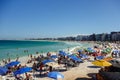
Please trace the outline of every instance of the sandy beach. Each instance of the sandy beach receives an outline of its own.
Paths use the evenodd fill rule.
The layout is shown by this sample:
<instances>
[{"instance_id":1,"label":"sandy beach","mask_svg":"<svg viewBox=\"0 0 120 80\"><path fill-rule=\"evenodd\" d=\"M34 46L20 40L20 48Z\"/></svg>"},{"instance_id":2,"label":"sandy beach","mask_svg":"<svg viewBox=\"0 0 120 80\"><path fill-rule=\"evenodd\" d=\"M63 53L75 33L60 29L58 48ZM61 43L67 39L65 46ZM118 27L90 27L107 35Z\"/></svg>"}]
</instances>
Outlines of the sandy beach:
<instances>
[{"instance_id":1,"label":"sandy beach","mask_svg":"<svg viewBox=\"0 0 120 80\"><path fill-rule=\"evenodd\" d=\"M93 56L92 58L91 56L89 61L85 60L82 64L81 62L80 65L76 67L73 67L66 71L67 70L63 71L60 71L60 74L61 72L64 76L64 80L90 80L92 78L93 74L98 73L98 70L101 68L95 68L93 64L90 62L93 61ZM32 75L33 79L34 80L52 80L52 78L48 78L47 76L41 76L43 77L39 76L39 72L35 72L33 75L33 72L27 72ZM33 67L32 66L34 62L27 64L27 61L31 58L27 56L23 57L20 57L19 60L23 66L25 65L29 67ZM15 80L15 78L12 74L12 76L8 75L4 77L5 79L14 80ZM21 76L25 77L25 76L23 73ZM39 55L33 55L37 57ZM14 61L16 60L12 60L10 61ZM3 80L3 79L4 78L0 79Z\"/></svg>"},{"instance_id":2,"label":"sandy beach","mask_svg":"<svg viewBox=\"0 0 120 80\"><path fill-rule=\"evenodd\" d=\"M90 58L87 60L82 60L84 61L77 66L73 67L70 67L67 71L66 68L64 67L65 66L60 64L58 71L62 74L64 75L64 80L91 80L94 75L100 70L100 67L94 66L92 63L93 60L94 62L94 57L89 55L88 57ZM40 76L40 72L36 71L35 72L33 71L29 72L26 73L31 74L32 78L32 80L52 80L54 79L50 78L43 72L44 75ZM32 61L31 63L27 63L29 59L30 60L31 59L30 55L28 56L20 57L19 60L21 65L23 66L32 67L34 62L38 63L37 62L37 61L32 60ZM8 74L4 76L1 76L1 80L16 80L14 75L12 74ZM75 50L78 48L80 48L76 46L76 47L73 48L68 51L74 53L72 52L76 52L74 54L77 52ZM32 55L33 57L37 57L41 55L39 53L37 54ZM53 52L49 52L53 55L54 55L59 53ZM23 74L19 75L22 76L25 80L25 74ZM1 66L4 66L5 64L4 65L1 61ZM16 61L14 60L16 59L12 60L10 61ZM109 55L110 57L110 54Z\"/></svg>"}]
</instances>

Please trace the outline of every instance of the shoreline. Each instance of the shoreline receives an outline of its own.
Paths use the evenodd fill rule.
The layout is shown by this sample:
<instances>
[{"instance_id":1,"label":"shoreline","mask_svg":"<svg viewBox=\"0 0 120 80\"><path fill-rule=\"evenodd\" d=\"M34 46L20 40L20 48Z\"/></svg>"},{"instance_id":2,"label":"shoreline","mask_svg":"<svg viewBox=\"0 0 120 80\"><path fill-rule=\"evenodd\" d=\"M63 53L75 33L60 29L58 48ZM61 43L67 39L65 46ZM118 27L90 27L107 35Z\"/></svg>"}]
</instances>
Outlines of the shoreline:
<instances>
[{"instance_id":1,"label":"shoreline","mask_svg":"<svg viewBox=\"0 0 120 80\"><path fill-rule=\"evenodd\" d=\"M92 62L85 61L84 63L80 63L80 65L76 67L73 67L69 70L61 72L60 73L64 75L64 80L75 80L80 78L82 78L80 79L85 78L85 80L88 80L92 77L90 76L89 75L89 74L94 73L98 73L98 72L100 68L95 68L97 69L92 68L88 68L88 66L92 66L94 65L90 63ZM24 66L32 67L32 64L35 62L33 62L29 64L27 64L28 59L30 59L30 57L26 56L22 57L20 57L19 60L23 66L26 65ZM41 80L39 79L44 80L51 80L53 79L46 77L48 76L44 77L34 77L34 74L33 76L35 80ZM13 77L8 77L10 76L6 75L7 80L9 78L10 80L14 80L14 75ZM34 56L38 57L37 56L40 54L34 54L36 55L32 55ZM74 52L74 49L78 48L77 47L71 50L72 51L73 50ZM34 73L28 72L29 74L33 74ZM36 75L40 73L36 72L35 75L36 73ZM14 59L12 60L10 61L12 61L16 60ZM93 60L92 56L91 59L92 60ZM23 75L22 75L23 77L25 76Z\"/></svg>"},{"instance_id":2,"label":"shoreline","mask_svg":"<svg viewBox=\"0 0 120 80\"><path fill-rule=\"evenodd\" d=\"M4 56L5 58L3 58L1 57L0 61L2 61L2 59L8 59L8 58L14 59L18 57L23 57L25 54L26 56L30 54L35 54L36 52L39 52L40 54L47 53L47 52L55 52L59 50L65 50L66 51L68 49L68 46L69 48L74 48L76 45L79 45L80 46L80 43L77 42L68 42L68 41L56 41L56 42L61 42L64 43L65 46L62 48L62 46L61 46L62 44L60 45L60 48L58 49L57 48L55 50L52 50L52 48L51 48L51 50L48 51L45 51L46 50L38 49L39 48L39 46L36 46L37 47L36 50L34 50L35 48L33 47L34 49L32 50L32 47L28 47L28 48L27 47L24 48L24 47L22 48L21 46L20 48L11 48L11 49L4 49L4 50L1 50L1 53L4 53L6 55ZM29 50L29 52L24 52L26 50L28 51ZM15 41L21 41L21 40L15 40ZM52 42L55 42L55 41L52 41ZM13 42L14 40L12 40ZM52 47L54 47L52 46ZM7 51L7 50L9 50ZM18 54L18 53L20 53ZM25 40L26 41L26 40ZM31 41L31 40L30 41ZM45 40L44 40L45 41ZM49 42L49 41L48 41ZM41 47L40 47L41 48ZM43 47L42 47L43 48ZM12 56L13 55L13 56ZM6 56L6 57L5 56Z\"/></svg>"},{"instance_id":3,"label":"shoreline","mask_svg":"<svg viewBox=\"0 0 120 80\"><path fill-rule=\"evenodd\" d=\"M76 67L72 67L70 70L64 71L59 72L62 73L64 76L64 80L73 80L82 79L85 80L83 79L87 80L91 79L92 75L98 73L98 70L99 72L100 68L94 68L91 66L95 66L90 62L93 61L94 61L94 57L93 56L89 56L90 60L91 61L86 60L82 63L80 63L80 65ZM24 66L32 67L32 66L34 62L33 60L32 62L28 64L27 62L30 58L30 56L28 57L27 55L19 58L20 63ZM42 80L51 80L51 78L45 77L34 77L34 74L30 72L28 73L32 74L33 77L37 80L41 79ZM72 52L70 53L77 52L75 51L83 46L76 46L72 48L71 49L70 47L68 52ZM10 77L7 75L4 77L9 78L11 79L9 80L14 80L15 77L13 76L14 77ZM33 58L35 56L36 57L40 55L40 53L39 54L32 54ZM58 54L58 52L57 52L51 52L49 53ZM92 47L97 44L95 43L90 46ZM38 74L39 76L39 72L35 72L37 76ZM42 54L45 56L46 54L45 53L41 53ZM15 59L11 59L11 61L15 61ZM66 53L67 51L69 49L66 49ZM3 65L5 64L0 64Z\"/></svg>"}]
</instances>

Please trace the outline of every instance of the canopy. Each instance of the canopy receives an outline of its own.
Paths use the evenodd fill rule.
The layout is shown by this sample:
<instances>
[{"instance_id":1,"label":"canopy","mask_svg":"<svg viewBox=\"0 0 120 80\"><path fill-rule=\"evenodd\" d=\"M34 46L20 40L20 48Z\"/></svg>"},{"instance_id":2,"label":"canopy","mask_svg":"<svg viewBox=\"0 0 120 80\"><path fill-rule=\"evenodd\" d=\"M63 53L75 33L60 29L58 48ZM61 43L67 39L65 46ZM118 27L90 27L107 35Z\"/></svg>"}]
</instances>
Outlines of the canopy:
<instances>
[{"instance_id":1,"label":"canopy","mask_svg":"<svg viewBox=\"0 0 120 80\"><path fill-rule=\"evenodd\" d=\"M91 63L95 65L98 66L111 66L112 64L104 60L97 60Z\"/></svg>"},{"instance_id":2,"label":"canopy","mask_svg":"<svg viewBox=\"0 0 120 80\"><path fill-rule=\"evenodd\" d=\"M5 66L7 67L11 67L19 64L21 62L17 61L13 61L9 63Z\"/></svg>"},{"instance_id":3,"label":"canopy","mask_svg":"<svg viewBox=\"0 0 120 80\"><path fill-rule=\"evenodd\" d=\"M48 75L48 77L55 79L64 78L64 77L61 73L53 71L54 72L49 72Z\"/></svg>"},{"instance_id":4,"label":"canopy","mask_svg":"<svg viewBox=\"0 0 120 80\"><path fill-rule=\"evenodd\" d=\"M59 55L66 56L68 56L68 54L62 51L59 51Z\"/></svg>"},{"instance_id":5,"label":"canopy","mask_svg":"<svg viewBox=\"0 0 120 80\"><path fill-rule=\"evenodd\" d=\"M8 69L4 67L0 66L0 75L5 75L7 73Z\"/></svg>"},{"instance_id":6,"label":"canopy","mask_svg":"<svg viewBox=\"0 0 120 80\"><path fill-rule=\"evenodd\" d=\"M51 55L51 58L57 58L57 55Z\"/></svg>"},{"instance_id":7,"label":"canopy","mask_svg":"<svg viewBox=\"0 0 120 80\"><path fill-rule=\"evenodd\" d=\"M70 55L72 56L68 57L75 61L81 62L82 60L76 56L74 55Z\"/></svg>"},{"instance_id":8,"label":"canopy","mask_svg":"<svg viewBox=\"0 0 120 80\"><path fill-rule=\"evenodd\" d=\"M96 56L96 59L99 60L103 59L105 57L103 56Z\"/></svg>"},{"instance_id":9,"label":"canopy","mask_svg":"<svg viewBox=\"0 0 120 80\"><path fill-rule=\"evenodd\" d=\"M13 75L21 74L31 71L33 69L30 67L24 67L22 68L21 68L13 73L15 74Z\"/></svg>"},{"instance_id":10,"label":"canopy","mask_svg":"<svg viewBox=\"0 0 120 80\"><path fill-rule=\"evenodd\" d=\"M110 57L109 57L105 58L102 60L109 61L114 59Z\"/></svg>"}]
</instances>

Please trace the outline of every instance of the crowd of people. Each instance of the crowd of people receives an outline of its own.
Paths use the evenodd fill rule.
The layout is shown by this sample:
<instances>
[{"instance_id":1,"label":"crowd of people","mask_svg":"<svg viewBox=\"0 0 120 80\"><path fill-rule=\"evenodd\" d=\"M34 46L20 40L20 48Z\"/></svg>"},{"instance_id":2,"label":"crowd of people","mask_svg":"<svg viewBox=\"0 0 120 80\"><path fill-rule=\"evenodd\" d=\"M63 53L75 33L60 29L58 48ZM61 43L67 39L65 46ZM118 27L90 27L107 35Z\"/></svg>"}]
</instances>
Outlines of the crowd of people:
<instances>
[{"instance_id":1,"label":"crowd of people","mask_svg":"<svg viewBox=\"0 0 120 80\"><path fill-rule=\"evenodd\" d=\"M31 64L32 62L32 66L31 66L33 70L31 71L34 72L39 72L39 74L40 76L45 75L47 75L47 73L57 70L58 71L62 68L65 68L63 69L68 70L73 67L79 66L80 63L82 63L87 60L88 61L90 61L90 58L91 56L95 58L93 59L96 60L102 59L109 56L109 57L118 58L120 57L120 49L119 47L120 45L111 43L100 43L102 44L97 44L92 47L88 48L80 49L72 54L70 54L64 51L60 51L60 52L56 54L51 54L53 53L48 52L46 56L39 54L39 52L37 52L35 53L39 56L33 56L32 54L27 57L30 57L27 62L26 64ZM22 66L24 65L18 64L20 65L16 65L12 67L8 67L8 72L5 74L10 74L15 71L18 70L23 67L26 67L26 65ZM44 60L54 60L52 61L60 66L53 67L43 63ZM32 80L32 75L27 73L24 74L26 75L25 80ZM15 77L17 80L21 79L21 76L19 75L15 75ZM18 61L19 61L19 57L15 60ZM6 64L7 64L5 60L2 61ZM9 58L8 62L12 61ZM27 51L26 51L24 52L29 52ZM54 56L54 57L51 56L55 55ZM107 68L106 70L108 70ZM62 64L62 67L61 66Z\"/></svg>"}]
</instances>

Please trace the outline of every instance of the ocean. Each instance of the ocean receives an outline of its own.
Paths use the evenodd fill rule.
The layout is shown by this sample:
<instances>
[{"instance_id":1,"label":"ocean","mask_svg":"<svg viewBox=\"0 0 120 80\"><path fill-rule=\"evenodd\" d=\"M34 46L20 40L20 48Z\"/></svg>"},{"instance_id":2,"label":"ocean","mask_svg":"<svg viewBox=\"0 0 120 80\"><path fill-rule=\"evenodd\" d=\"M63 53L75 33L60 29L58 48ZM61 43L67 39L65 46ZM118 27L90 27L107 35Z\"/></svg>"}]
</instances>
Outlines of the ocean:
<instances>
[{"instance_id":1,"label":"ocean","mask_svg":"<svg viewBox=\"0 0 120 80\"><path fill-rule=\"evenodd\" d=\"M84 46L88 46L91 45L87 43L85 44L86 43L71 42L55 41L44 41L38 40L40 41L25 40L0 40L0 62L2 59L6 59L10 58L13 59L19 57L26 56L30 54L36 54L36 52L39 52L41 54L49 52L57 52L61 50L67 50L69 48L73 48L77 46L86 47Z\"/></svg>"}]
</instances>

